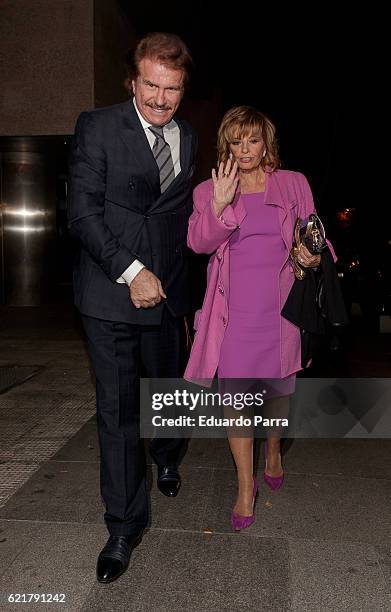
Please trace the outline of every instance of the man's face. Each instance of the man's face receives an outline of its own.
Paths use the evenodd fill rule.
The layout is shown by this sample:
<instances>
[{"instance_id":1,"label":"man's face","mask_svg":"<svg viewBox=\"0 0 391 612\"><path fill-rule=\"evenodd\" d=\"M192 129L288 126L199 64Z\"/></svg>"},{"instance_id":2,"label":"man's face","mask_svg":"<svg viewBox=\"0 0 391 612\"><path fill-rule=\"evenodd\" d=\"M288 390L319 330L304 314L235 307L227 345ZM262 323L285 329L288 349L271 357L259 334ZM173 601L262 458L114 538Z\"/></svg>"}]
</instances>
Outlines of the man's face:
<instances>
[{"instance_id":1,"label":"man's face","mask_svg":"<svg viewBox=\"0 0 391 612\"><path fill-rule=\"evenodd\" d=\"M135 80L132 80L132 86L138 110L146 121L154 125L159 126L167 124L171 119L175 113L179 105L183 95L183 91L184 72L181 70L175 70L155 60L145 58L140 61L139 68L139 74Z\"/></svg>"}]
</instances>

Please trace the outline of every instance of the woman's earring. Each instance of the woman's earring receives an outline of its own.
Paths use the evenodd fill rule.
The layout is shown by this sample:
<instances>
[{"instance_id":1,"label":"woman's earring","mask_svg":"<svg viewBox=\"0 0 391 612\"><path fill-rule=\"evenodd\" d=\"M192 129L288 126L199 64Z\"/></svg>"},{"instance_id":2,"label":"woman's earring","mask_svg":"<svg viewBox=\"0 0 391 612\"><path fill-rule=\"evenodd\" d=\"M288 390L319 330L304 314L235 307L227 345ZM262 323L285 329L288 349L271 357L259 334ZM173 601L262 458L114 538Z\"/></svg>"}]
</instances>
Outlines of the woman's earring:
<instances>
[{"instance_id":1,"label":"woman's earring","mask_svg":"<svg viewBox=\"0 0 391 612\"><path fill-rule=\"evenodd\" d=\"M266 155L266 150L264 150L262 157L263 159Z\"/></svg>"}]
</instances>

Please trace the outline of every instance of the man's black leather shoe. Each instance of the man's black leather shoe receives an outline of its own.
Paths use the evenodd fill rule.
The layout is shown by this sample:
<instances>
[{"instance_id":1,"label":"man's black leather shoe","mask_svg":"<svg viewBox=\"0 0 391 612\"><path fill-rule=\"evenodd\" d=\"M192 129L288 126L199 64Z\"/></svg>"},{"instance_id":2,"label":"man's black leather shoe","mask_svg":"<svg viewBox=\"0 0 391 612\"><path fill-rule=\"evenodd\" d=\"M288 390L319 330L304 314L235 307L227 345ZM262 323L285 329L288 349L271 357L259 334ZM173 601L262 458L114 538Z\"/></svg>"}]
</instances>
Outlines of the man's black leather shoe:
<instances>
[{"instance_id":1,"label":"man's black leather shoe","mask_svg":"<svg viewBox=\"0 0 391 612\"><path fill-rule=\"evenodd\" d=\"M169 466L159 467L158 465L158 475L157 484L159 489L162 493L168 497L174 497L177 495L181 485L181 481L180 476L176 467L174 466Z\"/></svg>"},{"instance_id":2,"label":"man's black leather shoe","mask_svg":"<svg viewBox=\"0 0 391 612\"><path fill-rule=\"evenodd\" d=\"M98 557L96 572L98 581L102 583L108 583L117 579L127 569L132 551L141 542L142 536L142 532L136 535L122 536L115 536L111 535Z\"/></svg>"}]
</instances>

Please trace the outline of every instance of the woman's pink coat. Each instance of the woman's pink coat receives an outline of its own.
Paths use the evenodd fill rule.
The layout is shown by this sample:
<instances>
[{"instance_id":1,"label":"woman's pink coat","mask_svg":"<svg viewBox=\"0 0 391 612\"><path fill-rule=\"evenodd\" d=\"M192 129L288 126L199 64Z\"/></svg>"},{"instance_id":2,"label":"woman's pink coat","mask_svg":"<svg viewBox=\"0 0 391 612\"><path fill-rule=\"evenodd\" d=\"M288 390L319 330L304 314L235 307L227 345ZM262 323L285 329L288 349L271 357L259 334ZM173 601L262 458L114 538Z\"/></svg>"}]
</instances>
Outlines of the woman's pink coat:
<instances>
[{"instance_id":1,"label":"woman's pink coat","mask_svg":"<svg viewBox=\"0 0 391 612\"><path fill-rule=\"evenodd\" d=\"M195 315L194 327L196 331L191 353L184 376L186 380L201 384L210 385L218 366L221 345L229 318L228 300L229 292L229 238L246 216L244 203L238 191L232 204L227 206L219 220L212 205L213 189L213 180L207 180L196 187L194 191L194 209L189 221L188 246L197 253L211 253L207 271L207 288L202 308ZM265 205L277 206L282 238L286 248L286 257L279 274L279 307L281 311L295 279L289 255L293 237L294 227L297 217L306 220L311 213L316 212L311 191L307 180L303 174L285 169L266 174ZM300 331L298 327L281 317L280 321L280 344L281 376L285 377L301 369ZM333 247L328 243L335 260ZM265 287L265 293L270 289Z\"/></svg>"}]
</instances>

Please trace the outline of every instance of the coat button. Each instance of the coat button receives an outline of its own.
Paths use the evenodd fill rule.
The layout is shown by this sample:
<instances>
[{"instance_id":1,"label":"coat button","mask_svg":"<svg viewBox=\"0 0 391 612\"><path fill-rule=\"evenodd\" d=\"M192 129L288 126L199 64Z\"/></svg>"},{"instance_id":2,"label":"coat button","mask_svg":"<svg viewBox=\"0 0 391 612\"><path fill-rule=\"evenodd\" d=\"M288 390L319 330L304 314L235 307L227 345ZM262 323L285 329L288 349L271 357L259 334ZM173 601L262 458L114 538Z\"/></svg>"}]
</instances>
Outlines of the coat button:
<instances>
[{"instance_id":1,"label":"coat button","mask_svg":"<svg viewBox=\"0 0 391 612\"><path fill-rule=\"evenodd\" d=\"M219 254L217 254L217 260L220 261L222 260L222 256Z\"/></svg>"},{"instance_id":2,"label":"coat button","mask_svg":"<svg viewBox=\"0 0 391 612\"><path fill-rule=\"evenodd\" d=\"M135 183L132 181L130 181L128 185L129 189L131 189L131 190L135 188Z\"/></svg>"},{"instance_id":3,"label":"coat button","mask_svg":"<svg viewBox=\"0 0 391 612\"><path fill-rule=\"evenodd\" d=\"M222 285L218 285L220 286L218 288L220 293L223 294L224 294L224 289Z\"/></svg>"},{"instance_id":4,"label":"coat button","mask_svg":"<svg viewBox=\"0 0 391 612\"><path fill-rule=\"evenodd\" d=\"M226 326L226 319L223 315L222 322L223 320L223 325Z\"/></svg>"}]
</instances>

